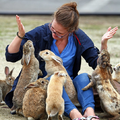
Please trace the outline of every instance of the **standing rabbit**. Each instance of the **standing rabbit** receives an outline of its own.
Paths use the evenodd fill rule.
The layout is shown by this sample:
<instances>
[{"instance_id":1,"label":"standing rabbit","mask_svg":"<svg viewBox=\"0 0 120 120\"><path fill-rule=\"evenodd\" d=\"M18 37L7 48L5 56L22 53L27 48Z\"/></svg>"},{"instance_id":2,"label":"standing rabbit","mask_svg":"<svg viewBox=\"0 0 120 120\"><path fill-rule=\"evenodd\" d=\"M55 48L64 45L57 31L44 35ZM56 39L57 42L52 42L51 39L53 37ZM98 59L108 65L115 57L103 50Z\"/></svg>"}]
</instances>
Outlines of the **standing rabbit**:
<instances>
[{"instance_id":1,"label":"standing rabbit","mask_svg":"<svg viewBox=\"0 0 120 120\"><path fill-rule=\"evenodd\" d=\"M58 112L58 118L59 120L63 120L62 115L64 112L64 99L62 97L64 82L65 84L67 76L66 72L62 71L55 71L57 72L53 72L55 73L51 76L50 81L48 85L47 91L46 106L46 111L48 115L48 119L46 120L51 120L53 115L54 117Z\"/></svg>"},{"instance_id":2,"label":"standing rabbit","mask_svg":"<svg viewBox=\"0 0 120 120\"><path fill-rule=\"evenodd\" d=\"M49 81L43 78L39 78L37 81L30 83L25 87L25 89L27 88L31 88L29 89L28 89L24 96L23 101L23 107L22 105L23 115L27 118L29 119L27 120L35 120L39 118L45 117L46 113L45 108L45 104L47 93L47 88Z\"/></svg>"},{"instance_id":3,"label":"standing rabbit","mask_svg":"<svg viewBox=\"0 0 120 120\"><path fill-rule=\"evenodd\" d=\"M35 57L34 52L34 48L33 44L31 40L29 40L24 44L23 49L23 56L21 61L22 65L23 65L21 74L17 84L16 88L14 92L13 99L13 106L11 110L13 110L10 112L15 112L15 110L17 114L19 111L20 108L21 110L22 106L23 98L26 91L24 88L26 85L37 80L38 76L38 74L42 75L42 71L39 68L39 63L37 59Z\"/></svg>"},{"instance_id":4,"label":"standing rabbit","mask_svg":"<svg viewBox=\"0 0 120 120\"><path fill-rule=\"evenodd\" d=\"M113 81L112 76L112 68L110 62L110 55L108 51L103 49L100 54L98 61L98 64L96 68L93 72L91 78L92 81L86 86L81 90L86 90L93 86L95 86L100 98L101 106L104 112L108 114L109 115L111 115L109 119L110 120L118 120L120 116L120 95L117 91L112 82ZM107 61L102 61L105 60Z\"/></svg>"},{"instance_id":5,"label":"standing rabbit","mask_svg":"<svg viewBox=\"0 0 120 120\"><path fill-rule=\"evenodd\" d=\"M40 51L39 55L41 55L39 56L45 60L45 70L47 71L47 75L43 78L46 78L50 76L56 71L60 71L60 70L64 71L67 75L67 80L64 86L67 93L72 102L76 105L79 105L79 103L77 99L77 94L74 86L72 80L68 74L65 68L62 63L62 59L54 54L52 51L48 50L42 50L44 51Z\"/></svg>"},{"instance_id":6,"label":"standing rabbit","mask_svg":"<svg viewBox=\"0 0 120 120\"><path fill-rule=\"evenodd\" d=\"M5 68L5 72L6 76L5 80L0 80L0 106L1 105L3 104L1 102L4 101L6 94L11 90L15 79L12 75L14 68L9 72L9 67L6 66Z\"/></svg>"}]
</instances>

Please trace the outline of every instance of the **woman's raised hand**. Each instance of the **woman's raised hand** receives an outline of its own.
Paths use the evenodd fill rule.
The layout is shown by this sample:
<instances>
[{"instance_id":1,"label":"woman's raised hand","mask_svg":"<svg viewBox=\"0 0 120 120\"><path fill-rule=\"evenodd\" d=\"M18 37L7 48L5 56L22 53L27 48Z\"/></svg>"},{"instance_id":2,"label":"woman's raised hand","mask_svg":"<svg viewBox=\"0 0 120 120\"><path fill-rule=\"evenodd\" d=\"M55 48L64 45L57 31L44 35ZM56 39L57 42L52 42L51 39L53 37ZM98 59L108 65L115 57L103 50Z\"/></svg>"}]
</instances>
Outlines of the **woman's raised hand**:
<instances>
[{"instance_id":1,"label":"woman's raised hand","mask_svg":"<svg viewBox=\"0 0 120 120\"><path fill-rule=\"evenodd\" d=\"M18 33L20 37L23 37L25 34L25 30L23 24L22 24L19 16L17 15L16 14L16 19L18 27Z\"/></svg>"},{"instance_id":2,"label":"woman's raised hand","mask_svg":"<svg viewBox=\"0 0 120 120\"><path fill-rule=\"evenodd\" d=\"M107 43L108 39L112 38L115 33L117 32L118 28L119 27L116 27L112 29L110 28L112 27L109 27L106 33L102 36L101 45L101 51L103 49L107 49Z\"/></svg>"},{"instance_id":3,"label":"woman's raised hand","mask_svg":"<svg viewBox=\"0 0 120 120\"><path fill-rule=\"evenodd\" d=\"M112 38L114 34L115 34L118 29L118 27L116 27L112 29L111 28L110 26L107 31L102 37L102 41L108 40L108 39Z\"/></svg>"}]
</instances>

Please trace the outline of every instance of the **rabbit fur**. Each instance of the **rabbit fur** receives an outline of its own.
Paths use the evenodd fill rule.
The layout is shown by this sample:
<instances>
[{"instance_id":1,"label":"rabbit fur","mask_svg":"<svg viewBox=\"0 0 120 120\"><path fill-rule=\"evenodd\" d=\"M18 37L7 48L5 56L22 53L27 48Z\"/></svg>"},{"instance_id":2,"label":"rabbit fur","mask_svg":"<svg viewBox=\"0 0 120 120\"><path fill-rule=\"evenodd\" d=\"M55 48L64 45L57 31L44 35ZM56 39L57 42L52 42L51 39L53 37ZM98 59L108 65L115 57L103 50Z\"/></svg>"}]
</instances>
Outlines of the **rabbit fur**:
<instances>
[{"instance_id":1,"label":"rabbit fur","mask_svg":"<svg viewBox=\"0 0 120 120\"><path fill-rule=\"evenodd\" d=\"M9 72L9 67L6 66L5 69L5 73L6 77L5 80L0 80L0 105L2 105L2 103L1 102L5 100L5 97L7 94L12 88L15 78L15 77L12 76L12 75L14 68ZM3 104L4 104L4 103L3 102Z\"/></svg>"},{"instance_id":2,"label":"rabbit fur","mask_svg":"<svg viewBox=\"0 0 120 120\"><path fill-rule=\"evenodd\" d=\"M29 88L25 94L23 100L23 107L22 105L23 115L27 118L29 119L27 120L34 120L45 117L46 113L45 108L45 103L47 95L47 88L49 81L43 78L39 78L37 81L30 83L25 87L26 88L24 89Z\"/></svg>"},{"instance_id":3,"label":"rabbit fur","mask_svg":"<svg viewBox=\"0 0 120 120\"><path fill-rule=\"evenodd\" d=\"M64 84L66 81L67 76L66 72L62 71L55 71L57 72L53 72L55 73L51 76L50 81L48 85L47 91L46 106L46 111L48 115L48 119L46 120L51 120L53 115L54 117L58 112L58 116L59 120L63 120L62 115L64 112L64 99L62 97L63 88Z\"/></svg>"},{"instance_id":4,"label":"rabbit fur","mask_svg":"<svg viewBox=\"0 0 120 120\"><path fill-rule=\"evenodd\" d=\"M16 88L13 95L13 106L11 110L11 112L15 112L16 110L16 113L19 113L19 108L21 111L22 106L23 98L26 91L27 90L23 88L28 84L37 80L38 79L38 75L42 75L42 71L39 68L39 63L37 59L35 57L34 53L34 49L33 42L30 40L28 40L23 46L23 54L21 62L23 66L22 67L21 75L20 76L18 82L16 86Z\"/></svg>"},{"instance_id":5,"label":"rabbit fur","mask_svg":"<svg viewBox=\"0 0 120 120\"><path fill-rule=\"evenodd\" d=\"M60 71L60 70L64 71L67 75L67 80L64 86L67 93L70 99L75 105L79 106L79 103L77 99L77 94L74 86L72 80L68 74L64 66L63 67L63 62L61 58L57 56L51 51L46 49L47 50L40 51L40 52L39 54L42 59L45 60L45 69L47 73L47 75L43 78L46 78L50 76L56 71Z\"/></svg>"},{"instance_id":6,"label":"rabbit fur","mask_svg":"<svg viewBox=\"0 0 120 120\"><path fill-rule=\"evenodd\" d=\"M113 79L112 81L112 76L111 72L112 70L110 62L110 55L107 50L102 50L98 60L98 64L96 68L93 72L91 77L92 79L92 80L87 86L82 89L82 90L86 90L91 87L95 85L97 91L99 95L101 102L101 106L103 110L104 111L110 115L113 117L109 118L109 120L117 120L119 118L120 114L120 95L114 87L112 83ZM105 61L103 63L103 59L107 61Z\"/></svg>"}]
</instances>

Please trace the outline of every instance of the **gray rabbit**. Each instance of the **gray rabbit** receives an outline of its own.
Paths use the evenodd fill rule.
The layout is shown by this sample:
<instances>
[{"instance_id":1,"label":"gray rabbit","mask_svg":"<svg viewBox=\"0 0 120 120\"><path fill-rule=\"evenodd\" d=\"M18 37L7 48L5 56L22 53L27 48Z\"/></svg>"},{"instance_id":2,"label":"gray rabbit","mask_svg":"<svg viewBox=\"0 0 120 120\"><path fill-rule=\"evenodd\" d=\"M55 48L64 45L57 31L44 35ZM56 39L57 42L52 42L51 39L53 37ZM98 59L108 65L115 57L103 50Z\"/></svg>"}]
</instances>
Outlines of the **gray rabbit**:
<instances>
[{"instance_id":1,"label":"gray rabbit","mask_svg":"<svg viewBox=\"0 0 120 120\"><path fill-rule=\"evenodd\" d=\"M22 114L22 110L21 110L22 108L23 98L26 91L26 90L23 88L27 85L32 82L36 81L38 79L38 75L42 75L42 71L39 68L39 62L35 57L34 53L34 49L33 42L30 40L29 40L24 44L23 49L23 54L21 62L23 66L22 67L21 75L20 75L16 88L14 92L13 98L12 102L13 100L13 107L11 109L11 113L14 112L19 113L17 114Z\"/></svg>"},{"instance_id":2,"label":"gray rabbit","mask_svg":"<svg viewBox=\"0 0 120 120\"><path fill-rule=\"evenodd\" d=\"M47 95L47 88L49 81L43 78L39 78L38 80L29 84L24 88L27 88L28 89L24 96L23 101L23 107L22 105L23 115L29 120L35 120L39 118L41 118L41 119L47 116L45 109L45 103Z\"/></svg>"},{"instance_id":3,"label":"gray rabbit","mask_svg":"<svg viewBox=\"0 0 120 120\"><path fill-rule=\"evenodd\" d=\"M5 80L0 80L0 105L2 105L2 103L1 102L4 101L6 94L12 89L13 83L14 83L15 77L12 76L13 70L14 70L14 68L9 72L9 67L6 66L5 68L5 74L6 74L6 77ZM4 103L3 103L4 104Z\"/></svg>"}]
</instances>

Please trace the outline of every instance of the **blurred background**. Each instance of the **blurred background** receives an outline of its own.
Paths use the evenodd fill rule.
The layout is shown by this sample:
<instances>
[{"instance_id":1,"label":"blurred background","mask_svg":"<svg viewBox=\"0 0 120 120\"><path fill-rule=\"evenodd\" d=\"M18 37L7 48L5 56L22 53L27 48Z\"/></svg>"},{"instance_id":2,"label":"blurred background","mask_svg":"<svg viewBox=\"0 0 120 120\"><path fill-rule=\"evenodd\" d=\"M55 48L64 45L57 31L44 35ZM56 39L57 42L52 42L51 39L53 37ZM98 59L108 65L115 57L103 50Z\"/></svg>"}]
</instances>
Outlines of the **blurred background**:
<instances>
[{"instance_id":1,"label":"blurred background","mask_svg":"<svg viewBox=\"0 0 120 120\"><path fill-rule=\"evenodd\" d=\"M61 6L62 4L73 1L71 0L0 0L0 14L3 15L13 14L32 15L38 15L40 14L45 15L49 15L53 14L53 12L57 10L57 8ZM120 15L120 0L72 0L76 2L77 2L78 6L77 5L78 10L81 15Z\"/></svg>"}]
</instances>

